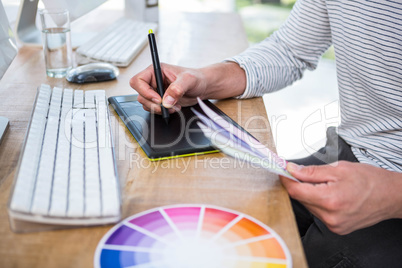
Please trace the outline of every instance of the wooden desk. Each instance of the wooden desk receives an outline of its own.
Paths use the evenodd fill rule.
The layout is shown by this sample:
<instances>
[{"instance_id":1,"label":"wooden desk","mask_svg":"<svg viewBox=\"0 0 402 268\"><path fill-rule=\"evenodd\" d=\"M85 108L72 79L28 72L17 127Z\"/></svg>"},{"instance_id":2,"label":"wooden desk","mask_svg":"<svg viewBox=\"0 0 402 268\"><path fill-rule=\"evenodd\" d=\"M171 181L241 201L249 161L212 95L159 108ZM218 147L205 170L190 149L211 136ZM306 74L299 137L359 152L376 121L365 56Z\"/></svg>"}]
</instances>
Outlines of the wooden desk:
<instances>
[{"instance_id":1,"label":"wooden desk","mask_svg":"<svg viewBox=\"0 0 402 268\"><path fill-rule=\"evenodd\" d=\"M287 193L280 184L277 176L261 169L246 164L242 165L220 153L194 157L183 158L152 163L144 155L115 113L111 113L115 140L117 164L122 187L123 199L123 217L159 206L185 203L210 204L240 211L258 219L272 228L283 238L291 253L295 267L307 267ZM91 267L96 246L100 239L112 226L105 226L22 234L13 233L9 228L7 205L18 159L31 112L37 87L42 83L79 89L106 89L108 96L129 94L134 93L128 83L130 77L152 63L147 47L129 67L121 69L121 74L117 81L85 85L68 84L64 79L54 79L46 77L43 56L41 48L21 48L11 67L0 83L0 115L8 117L11 125L0 148L0 267ZM157 36L161 61L176 64L193 67L199 67L219 61L242 51L248 46L240 18L235 14L182 14L161 14L161 25ZM261 98L247 100L226 100L217 102L217 106L269 147L275 148L263 102Z\"/></svg>"}]
</instances>

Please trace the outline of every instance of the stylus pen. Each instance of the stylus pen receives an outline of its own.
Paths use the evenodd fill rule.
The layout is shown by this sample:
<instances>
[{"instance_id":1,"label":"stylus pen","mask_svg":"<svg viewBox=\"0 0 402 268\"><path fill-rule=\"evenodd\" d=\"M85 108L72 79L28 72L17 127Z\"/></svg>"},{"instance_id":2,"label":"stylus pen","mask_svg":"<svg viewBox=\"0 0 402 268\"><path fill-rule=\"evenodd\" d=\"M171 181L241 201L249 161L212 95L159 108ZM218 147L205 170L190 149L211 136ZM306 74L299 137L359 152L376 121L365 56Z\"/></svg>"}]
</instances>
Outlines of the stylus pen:
<instances>
[{"instance_id":1,"label":"stylus pen","mask_svg":"<svg viewBox=\"0 0 402 268\"><path fill-rule=\"evenodd\" d=\"M163 98L163 96L165 92L163 85L163 79L159 59L156 42L152 29L151 30L150 28L148 37L151 53L153 64L154 72L156 80L157 86L157 91L159 95ZM169 121L169 114L168 109L161 105L162 112L162 116L166 123L167 125Z\"/></svg>"}]
</instances>

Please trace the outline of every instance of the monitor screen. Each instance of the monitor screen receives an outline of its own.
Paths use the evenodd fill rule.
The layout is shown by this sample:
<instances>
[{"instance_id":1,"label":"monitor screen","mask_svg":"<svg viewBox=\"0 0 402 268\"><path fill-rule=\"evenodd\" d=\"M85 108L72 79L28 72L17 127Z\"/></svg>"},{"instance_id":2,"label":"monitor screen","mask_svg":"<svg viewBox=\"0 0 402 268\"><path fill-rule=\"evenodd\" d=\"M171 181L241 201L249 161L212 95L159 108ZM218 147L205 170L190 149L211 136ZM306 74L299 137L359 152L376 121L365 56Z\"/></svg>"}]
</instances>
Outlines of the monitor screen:
<instances>
[{"instance_id":1,"label":"monitor screen","mask_svg":"<svg viewBox=\"0 0 402 268\"><path fill-rule=\"evenodd\" d=\"M66 9L69 11L70 15L70 20L72 21L82 16L90 11L91 11L102 4L108 0L42 0L44 5L46 9L51 9L55 8L60 9Z\"/></svg>"},{"instance_id":2,"label":"monitor screen","mask_svg":"<svg viewBox=\"0 0 402 268\"><path fill-rule=\"evenodd\" d=\"M8 19L1 1L0 2L0 79L1 79L17 53L17 49L14 38L13 33L9 25Z\"/></svg>"},{"instance_id":3,"label":"monitor screen","mask_svg":"<svg viewBox=\"0 0 402 268\"><path fill-rule=\"evenodd\" d=\"M27 45L42 46L41 33L36 24L37 13L38 5L39 0L21 0L20 6L16 23L16 37L18 42L22 44ZM108 0L42 0L43 6L48 9L65 9L69 10L70 16L71 21L75 20L92 10L96 8Z\"/></svg>"}]
</instances>

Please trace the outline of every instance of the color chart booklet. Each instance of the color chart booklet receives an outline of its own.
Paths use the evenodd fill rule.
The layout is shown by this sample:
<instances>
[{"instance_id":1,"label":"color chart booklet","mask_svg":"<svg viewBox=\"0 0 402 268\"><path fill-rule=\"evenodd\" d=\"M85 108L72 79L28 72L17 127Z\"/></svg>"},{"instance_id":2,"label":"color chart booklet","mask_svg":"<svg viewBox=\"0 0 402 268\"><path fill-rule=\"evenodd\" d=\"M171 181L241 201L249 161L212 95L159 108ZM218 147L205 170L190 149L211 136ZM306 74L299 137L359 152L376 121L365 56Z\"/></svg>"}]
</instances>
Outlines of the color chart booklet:
<instances>
[{"instance_id":1,"label":"color chart booklet","mask_svg":"<svg viewBox=\"0 0 402 268\"><path fill-rule=\"evenodd\" d=\"M197 123L206 137L210 140L213 145L224 153L236 159L256 164L274 173L288 178L298 182L301 182L292 176L286 169L287 161L280 157L249 134L232 124L209 108L202 100L198 98L198 102L205 114L204 115L194 110L193 111L201 121Z\"/></svg>"}]
</instances>

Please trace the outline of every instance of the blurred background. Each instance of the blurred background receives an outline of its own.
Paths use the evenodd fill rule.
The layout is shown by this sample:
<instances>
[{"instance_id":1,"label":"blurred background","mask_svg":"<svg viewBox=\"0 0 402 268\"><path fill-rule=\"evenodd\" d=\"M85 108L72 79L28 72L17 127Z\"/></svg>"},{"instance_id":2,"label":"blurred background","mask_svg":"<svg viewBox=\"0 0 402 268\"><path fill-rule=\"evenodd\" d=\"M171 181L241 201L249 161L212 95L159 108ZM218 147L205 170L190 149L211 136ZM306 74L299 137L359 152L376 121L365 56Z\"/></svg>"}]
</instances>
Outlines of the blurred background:
<instances>
[{"instance_id":1,"label":"blurred background","mask_svg":"<svg viewBox=\"0 0 402 268\"><path fill-rule=\"evenodd\" d=\"M263 97L278 153L282 157L289 159L307 156L325 144L325 131L328 126L337 126L340 122L337 84L334 53L332 46L323 56L316 71L305 71L303 79L284 89L275 93L267 94ZM286 20L296 0L159 0L159 10L191 12L236 12L241 16L250 46L254 45L270 35ZM14 27L20 0L1 0L5 8L11 27ZM110 0L100 7L110 9L123 9L125 0Z\"/></svg>"}]
</instances>

